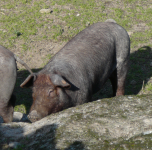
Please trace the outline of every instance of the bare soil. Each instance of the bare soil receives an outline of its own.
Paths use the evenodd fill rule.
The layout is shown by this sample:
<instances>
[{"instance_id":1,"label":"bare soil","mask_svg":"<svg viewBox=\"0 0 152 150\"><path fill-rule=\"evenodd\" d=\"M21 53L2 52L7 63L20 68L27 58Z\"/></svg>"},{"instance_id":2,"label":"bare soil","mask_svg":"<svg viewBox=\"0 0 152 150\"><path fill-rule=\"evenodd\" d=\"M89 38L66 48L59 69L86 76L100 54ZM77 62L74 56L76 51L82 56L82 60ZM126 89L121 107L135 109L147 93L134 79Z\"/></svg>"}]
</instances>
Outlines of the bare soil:
<instances>
[{"instance_id":1,"label":"bare soil","mask_svg":"<svg viewBox=\"0 0 152 150\"><path fill-rule=\"evenodd\" d=\"M64 9L75 12L75 16L77 13L78 15L81 8L77 7L76 9L72 4L58 5L56 4L52 6L50 5L50 1L44 1L44 4L50 8L54 12L43 16L45 18L36 18L38 24L43 23L44 28L39 28L37 34L29 36L26 42L20 36L15 39L13 45L10 49L13 52L26 62L31 69L36 72L43 68L47 63L51 57L59 51L66 43L63 37L68 37L69 41L72 38L68 31L75 30L80 28L79 23L75 28L66 25L66 21L59 18L58 16L64 17L66 14L66 12L62 11L56 15L55 13L55 9L62 10ZM151 76L152 74L150 65L152 61L152 54L151 47L148 45L152 43L151 39L148 39L148 42L142 43L142 41L145 38L139 36L135 40L139 42L133 47L131 47L130 68L128 73L128 77L126 83L126 95L146 94L147 93L151 94L151 90L143 90L145 86L151 82ZM119 15L119 9L121 9L123 14L121 19L122 21L132 13L125 10L128 8L137 11L138 14L142 10L138 9L142 6L145 10L152 2L151 0L147 1L149 2L143 1L138 0L135 5L135 3L124 3L124 1L119 0L116 1L110 0L107 1L103 0L102 3L105 9L100 13L107 14L101 18L101 22L106 20L110 18L114 19L114 17ZM25 105L25 108L19 108L16 110L26 113L28 112L32 102L31 89L21 89L19 86L26 78L29 74L24 68L24 67L17 63L18 69L18 74L16 86L14 92L17 97L17 101L16 105ZM127 24L129 26L127 30L129 35L131 38L136 33L143 33L151 28L151 27L147 25L147 21L143 21L136 18L136 13L131 19L137 21L136 25L131 22ZM112 88L110 82L108 81L103 88L98 93L94 95L93 99L95 100L101 98L112 97ZM60 25L63 31L62 35L57 37L57 40L50 39L52 29L52 25ZM6 9L0 8L0 15L7 15L11 12L17 14L21 12L17 10L23 5L18 4L15 9ZM101 2L102 1L96 0L96 4L100 6ZM37 2L37 0L32 0L30 4L34 6L34 2ZM118 8L118 14L113 14L117 12L113 10ZM7 30L0 28L3 32L7 32ZM24 50L23 45L27 45L26 50ZM3 1L0 6L8 2ZM101 7L97 7L93 8L101 10ZM47 35L47 38L43 38L42 35ZM47 22L47 19L54 21ZM7 48L7 43L3 43ZM138 4L138 8L136 8L136 4ZM37 40L38 37L42 40ZM85 25L88 26L89 22ZM143 51L139 51L140 48ZM45 30L45 28L48 29L50 30ZM97 21L95 19L94 23ZM131 43L132 46L132 40ZM126 0L125 1L130 1Z\"/></svg>"}]
</instances>

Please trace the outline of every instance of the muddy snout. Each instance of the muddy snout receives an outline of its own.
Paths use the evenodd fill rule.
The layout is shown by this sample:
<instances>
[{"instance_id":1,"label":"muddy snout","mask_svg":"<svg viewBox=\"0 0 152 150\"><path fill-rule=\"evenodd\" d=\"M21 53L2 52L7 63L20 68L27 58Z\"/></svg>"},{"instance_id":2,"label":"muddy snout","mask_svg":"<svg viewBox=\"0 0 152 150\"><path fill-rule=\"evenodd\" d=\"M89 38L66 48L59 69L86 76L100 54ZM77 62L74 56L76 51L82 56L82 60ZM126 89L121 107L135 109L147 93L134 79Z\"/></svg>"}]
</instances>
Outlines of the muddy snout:
<instances>
[{"instance_id":1,"label":"muddy snout","mask_svg":"<svg viewBox=\"0 0 152 150\"><path fill-rule=\"evenodd\" d=\"M36 110L34 110L30 112L28 116L28 118L31 122L35 122L41 119L42 117L38 114Z\"/></svg>"}]
</instances>

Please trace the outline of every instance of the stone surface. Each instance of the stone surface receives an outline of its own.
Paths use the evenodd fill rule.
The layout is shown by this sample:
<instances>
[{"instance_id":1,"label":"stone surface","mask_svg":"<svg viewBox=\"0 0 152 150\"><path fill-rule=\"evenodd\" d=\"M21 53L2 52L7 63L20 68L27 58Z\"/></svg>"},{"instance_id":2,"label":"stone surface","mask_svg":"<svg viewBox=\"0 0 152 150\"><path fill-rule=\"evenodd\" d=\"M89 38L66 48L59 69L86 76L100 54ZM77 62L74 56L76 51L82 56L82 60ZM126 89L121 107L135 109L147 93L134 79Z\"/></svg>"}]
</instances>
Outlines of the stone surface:
<instances>
[{"instance_id":1,"label":"stone surface","mask_svg":"<svg viewBox=\"0 0 152 150\"><path fill-rule=\"evenodd\" d=\"M13 122L29 122L29 121L26 114L24 114L20 112L14 112L13 117Z\"/></svg>"},{"instance_id":2,"label":"stone surface","mask_svg":"<svg viewBox=\"0 0 152 150\"><path fill-rule=\"evenodd\" d=\"M23 116L24 115L20 112L14 112L13 117L13 122L19 122Z\"/></svg>"},{"instance_id":3,"label":"stone surface","mask_svg":"<svg viewBox=\"0 0 152 150\"><path fill-rule=\"evenodd\" d=\"M30 122L27 117L27 115L20 112L14 112L13 115L13 122ZM3 123L3 120L1 116L0 117L0 123Z\"/></svg>"},{"instance_id":4,"label":"stone surface","mask_svg":"<svg viewBox=\"0 0 152 150\"><path fill-rule=\"evenodd\" d=\"M40 13L49 13L54 12L50 9L42 9L41 8Z\"/></svg>"},{"instance_id":5,"label":"stone surface","mask_svg":"<svg viewBox=\"0 0 152 150\"><path fill-rule=\"evenodd\" d=\"M9 145L10 148L16 148L21 144L18 142L10 142Z\"/></svg>"},{"instance_id":6,"label":"stone surface","mask_svg":"<svg viewBox=\"0 0 152 150\"><path fill-rule=\"evenodd\" d=\"M6 124L0 124L0 149L8 149L13 146L15 142L21 146L22 146L22 150L36 149L55 150L90 150L121 149L134 149L145 148L145 146L149 148L152 146L151 142L152 134L152 95L130 96L123 96L107 99L103 99L96 101L84 104L76 107L70 108L61 112L48 116L34 123L14 122Z\"/></svg>"}]
</instances>

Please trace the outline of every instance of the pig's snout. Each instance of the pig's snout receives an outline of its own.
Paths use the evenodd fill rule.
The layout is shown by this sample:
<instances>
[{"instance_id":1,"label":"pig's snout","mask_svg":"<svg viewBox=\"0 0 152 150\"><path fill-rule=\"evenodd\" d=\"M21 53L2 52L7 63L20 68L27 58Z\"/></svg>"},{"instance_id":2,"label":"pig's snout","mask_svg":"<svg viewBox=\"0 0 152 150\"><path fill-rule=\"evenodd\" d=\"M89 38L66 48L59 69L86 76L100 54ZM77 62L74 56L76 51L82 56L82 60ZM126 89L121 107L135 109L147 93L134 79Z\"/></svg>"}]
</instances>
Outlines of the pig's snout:
<instances>
[{"instance_id":1,"label":"pig's snout","mask_svg":"<svg viewBox=\"0 0 152 150\"><path fill-rule=\"evenodd\" d=\"M31 122L35 122L41 119L42 117L38 114L36 110L34 110L30 112L28 116L28 118Z\"/></svg>"}]
</instances>

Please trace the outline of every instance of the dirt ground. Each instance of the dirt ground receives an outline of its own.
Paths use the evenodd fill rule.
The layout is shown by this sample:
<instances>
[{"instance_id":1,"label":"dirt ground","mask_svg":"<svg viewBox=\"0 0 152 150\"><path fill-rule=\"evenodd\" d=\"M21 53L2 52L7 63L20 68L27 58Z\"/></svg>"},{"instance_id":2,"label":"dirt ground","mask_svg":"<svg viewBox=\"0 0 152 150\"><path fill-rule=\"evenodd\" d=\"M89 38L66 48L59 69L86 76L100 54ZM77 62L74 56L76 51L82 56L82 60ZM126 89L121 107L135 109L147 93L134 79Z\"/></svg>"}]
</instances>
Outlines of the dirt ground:
<instances>
[{"instance_id":1,"label":"dirt ground","mask_svg":"<svg viewBox=\"0 0 152 150\"><path fill-rule=\"evenodd\" d=\"M151 77L152 73L151 69L152 57L151 45L151 38L145 37L142 35L149 30L151 30L151 26L148 25L148 20L144 22L144 18L147 12L145 11L147 8L151 9L151 0L147 1L136 1L136 3L130 3L134 0L125 0L125 2L120 0L114 1L112 0L104 1L95 0L96 6L94 7L89 6L88 10L84 8L86 14L83 14L82 9L71 4L66 4L62 5L56 4L51 6L51 1L46 1L42 2L42 9L44 4L54 12L40 16L43 18L36 18L38 24L43 24L42 28L38 28L36 35L30 35L26 40L23 38L27 29L24 30L24 34L13 39L11 39L12 45L10 49L8 45L10 39L12 35L10 34L8 38L4 39L3 45L7 47L24 61L35 73L45 66L51 57L61 49L67 42L71 37L75 35L77 29L81 29L80 27L88 16L89 17L87 21L90 20L84 26L88 26L93 23L105 21L107 19L111 18L116 20L119 24L123 24L126 18L134 22L128 22L123 26L127 31L130 37L131 38L134 36L133 40L131 39L131 45L130 66L127 78L126 85L126 90L125 94L128 95L144 94L148 93L151 94L151 87L147 90L143 91L148 84L151 83ZM23 107L20 108L22 112L28 112L31 105L32 99L31 89L21 89L19 85L24 81L29 74L21 64L17 63L18 69L18 74L17 81L14 92L17 96L17 101L16 105L25 105L27 111L24 110L22 111ZM101 98L110 97L112 96L112 88L109 80L104 86L98 93L94 95L94 100ZM25 4L19 4L14 7L9 9L1 7L0 10L0 15L5 16L9 15L11 11L13 15L14 14L19 14ZM60 25L62 31L63 31L62 35L58 36L56 40L50 38L52 33L53 25L57 26ZM81 16L82 14L84 15L79 22L74 23L74 27L66 25L71 21L75 15ZM37 0L32 0L27 3L27 9L32 7L32 8L37 6L33 3L40 2ZM98 17L99 13L104 15L98 18L94 18L89 16L89 11L91 11L91 15L95 11ZM65 20L61 19L65 16L73 13L72 17ZM5 6L5 4L8 4L9 0L5 1L3 0L0 5L1 6ZM8 29L4 29L0 26L0 31L8 33ZM137 15L142 15L143 12L143 18L137 18ZM48 38L42 38L45 34ZM26 46L24 51L23 45ZM144 39L146 42L142 43ZM141 35L135 35L141 33ZM63 37L67 39L65 41ZM38 13L40 10L40 6L39 8ZM1 21L0 25L3 24ZM134 44L135 40L137 43ZM28 13L25 9L24 11ZM17 108L17 110L21 111ZM0 38L1 41L1 35Z\"/></svg>"}]
</instances>

